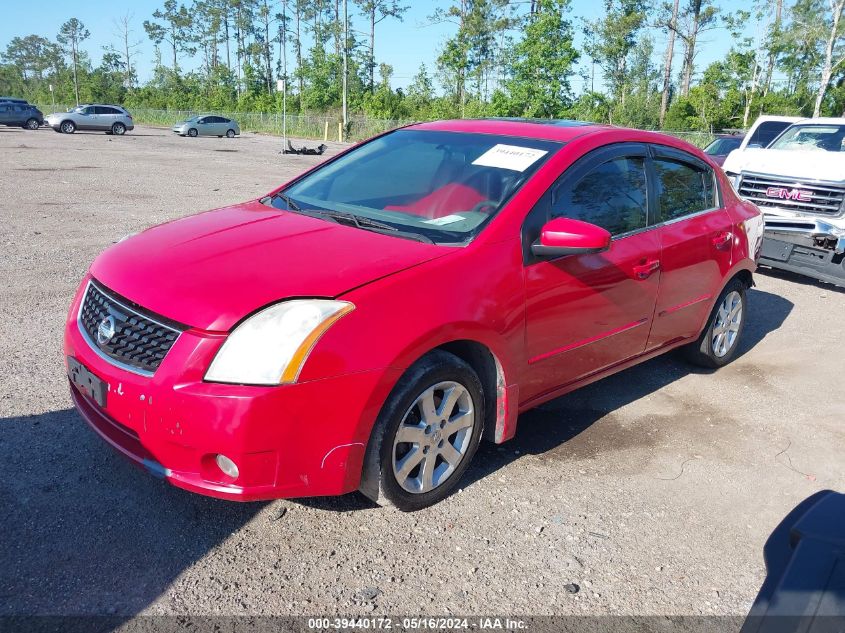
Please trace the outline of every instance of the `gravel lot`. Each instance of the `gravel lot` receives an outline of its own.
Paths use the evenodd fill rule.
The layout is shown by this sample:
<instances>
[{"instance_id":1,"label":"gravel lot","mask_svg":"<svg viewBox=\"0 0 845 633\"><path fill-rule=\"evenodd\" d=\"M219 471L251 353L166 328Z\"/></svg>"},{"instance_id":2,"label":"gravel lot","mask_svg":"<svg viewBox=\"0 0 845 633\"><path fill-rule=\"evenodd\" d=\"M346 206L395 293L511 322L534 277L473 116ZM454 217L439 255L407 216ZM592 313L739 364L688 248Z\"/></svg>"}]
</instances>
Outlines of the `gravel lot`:
<instances>
[{"instance_id":1,"label":"gravel lot","mask_svg":"<svg viewBox=\"0 0 845 633\"><path fill-rule=\"evenodd\" d=\"M70 136L0 127L0 359L0 506L3 510L0 544L0 615L7 614L559 614L746 614L765 576L761 549L770 532L796 504L820 489L845 489L845 401L841 377L845 371L845 292L786 274L757 273L741 357L717 374L692 369L674 355L653 360L523 415L516 439L501 446L483 445L461 493L432 508L411 515L374 507L360 496L238 505L204 498L172 488L129 465L88 429L71 407L61 356L62 324L75 287L97 253L126 234L166 220L260 195L320 159L279 155L280 139L249 135L236 139L181 139L164 130L140 128L122 138L81 133ZM577 583L578 593L568 593L566 584Z\"/></svg>"}]
</instances>

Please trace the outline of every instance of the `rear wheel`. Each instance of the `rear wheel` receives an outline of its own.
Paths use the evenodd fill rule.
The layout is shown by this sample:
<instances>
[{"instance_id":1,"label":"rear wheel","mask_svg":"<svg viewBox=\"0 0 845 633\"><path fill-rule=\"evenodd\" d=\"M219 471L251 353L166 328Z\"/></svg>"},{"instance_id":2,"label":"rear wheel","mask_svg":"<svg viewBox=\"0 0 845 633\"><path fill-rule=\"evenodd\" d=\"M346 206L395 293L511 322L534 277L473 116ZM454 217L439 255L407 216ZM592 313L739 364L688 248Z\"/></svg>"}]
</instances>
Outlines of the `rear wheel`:
<instances>
[{"instance_id":1,"label":"rear wheel","mask_svg":"<svg viewBox=\"0 0 845 633\"><path fill-rule=\"evenodd\" d=\"M724 289L717 300L704 331L696 342L686 347L684 351L688 360L694 364L709 368L719 368L729 363L735 355L744 329L747 301L745 284L735 278Z\"/></svg>"},{"instance_id":2,"label":"rear wheel","mask_svg":"<svg viewBox=\"0 0 845 633\"><path fill-rule=\"evenodd\" d=\"M117 135L121 135L125 134L126 130L126 126L122 123L116 121L112 126L111 130L112 134Z\"/></svg>"},{"instance_id":3,"label":"rear wheel","mask_svg":"<svg viewBox=\"0 0 845 633\"><path fill-rule=\"evenodd\" d=\"M226 133L226 136L229 138L234 138L235 134L234 130L233 129L229 129Z\"/></svg>"},{"instance_id":4,"label":"rear wheel","mask_svg":"<svg viewBox=\"0 0 845 633\"><path fill-rule=\"evenodd\" d=\"M469 365L452 354L438 350L427 355L410 368L400 380L383 407L368 447L367 466L378 479L377 502L383 505L391 504L403 511L414 511L437 503L453 492L472 460L481 438L484 415L483 391L479 378Z\"/></svg>"},{"instance_id":5,"label":"rear wheel","mask_svg":"<svg viewBox=\"0 0 845 633\"><path fill-rule=\"evenodd\" d=\"M76 126L73 121L65 121L60 124L60 129L62 133L71 134L76 131Z\"/></svg>"},{"instance_id":6,"label":"rear wheel","mask_svg":"<svg viewBox=\"0 0 845 633\"><path fill-rule=\"evenodd\" d=\"M37 130L40 126L40 124L38 120L34 118L29 118L26 122L24 127L29 130Z\"/></svg>"},{"instance_id":7,"label":"rear wheel","mask_svg":"<svg viewBox=\"0 0 845 633\"><path fill-rule=\"evenodd\" d=\"M198 133L198 131L194 128L192 128L188 130L188 136L191 137L197 137Z\"/></svg>"}]
</instances>

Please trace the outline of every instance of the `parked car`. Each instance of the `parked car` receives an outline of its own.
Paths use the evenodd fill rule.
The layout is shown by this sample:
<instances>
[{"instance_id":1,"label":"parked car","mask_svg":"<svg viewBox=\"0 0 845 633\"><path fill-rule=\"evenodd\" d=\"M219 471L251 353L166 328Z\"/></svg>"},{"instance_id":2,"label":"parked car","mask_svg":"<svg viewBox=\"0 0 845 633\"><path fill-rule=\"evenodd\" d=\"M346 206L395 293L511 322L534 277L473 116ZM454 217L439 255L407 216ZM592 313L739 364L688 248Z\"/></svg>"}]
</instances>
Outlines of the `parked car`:
<instances>
[{"instance_id":1,"label":"parked car","mask_svg":"<svg viewBox=\"0 0 845 633\"><path fill-rule=\"evenodd\" d=\"M195 137L200 136L214 136L221 137L226 136L230 138L240 134L240 128L237 122L231 119L225 117L212 115L205 115L203 116L195 116L183 122L175 124L172 128L173 132L183 136Z\"/></svg>"},{"instance_id":2,"label":"parked car","mask_svg":"<svg viewBox=\"0 0 845 633\"><path fill-rule=\"evenodd\" d=\"M0 96L0 103L11 103L24 104L28 104L28 101L26 99L11 97Z\"/></svg>"},{"instance_id":3,"label":"parked car","mask_svg":"<svg viewBox=\"0 0 845 633\"><path fill-rule=\"evenodd\" d=\"M54 113L47 116L46 121L55 131L70 134L78 130L102 131L107 134L122 135L126 132L134 129L134 123L132 117L127 110L119 106L113 105L91 104L84 104L64 113Z\"/></svg>"},{"instance_id":4,"label":"parked car","mask_svg":"<svg viewBox=\"0 0 845 633\"><path fill-rule=\"evenodd\" d=\"M721 166L730 152L740 147L745 136L739 135L721 134L723 135L717 135L715 139L703 150L717 165Z\"/></svg>"},{"instance_id":5,"label":"parked car","mask_svg":"<svg viewBox=\"0 0 845 633\"><path fill-rule=\"evenodd\" d=\"M737 197L721 170L698 149L681 140L655 133L562 121L462 120L418 124L392 131L355 146L261 198L148 229L113 245L95 260L73 299L66 325L64 349L74 403L93 429L123 455L177 486L207 495L236 500L343 494L358 489L375 500L409 511L436 503L456 488L483 436L499 444L514 436L519 412L680 346L694 363L717 369L736 356L749 314L747 296L763 229L759 209Z\"/></svg>"},{"instance_id":6,"label":"parked car","mask_svg":"<svg viewBox=\"0 0 845 633\"><path fill-rule=\"evenodd\" d=\"M786 129L766 148L748 148L741 152L733 152L723 165L740 195L758 205L765 215L765 235L760 263L845 287L845 135L845 118L801 119Z\"/></svg>"},{"instance_id":7,"label":"parked car","mask_svg":"<svg viewBox=\"0 0 845 633\"><path fill-rule=\"evenodd\" d=\"M42 124L44 120L42 112L32 105L27 103L21 103L10 101L0 101L0 125L12 127L21 127L31 130L37 130Z\"/></svg>"}]
</instances>

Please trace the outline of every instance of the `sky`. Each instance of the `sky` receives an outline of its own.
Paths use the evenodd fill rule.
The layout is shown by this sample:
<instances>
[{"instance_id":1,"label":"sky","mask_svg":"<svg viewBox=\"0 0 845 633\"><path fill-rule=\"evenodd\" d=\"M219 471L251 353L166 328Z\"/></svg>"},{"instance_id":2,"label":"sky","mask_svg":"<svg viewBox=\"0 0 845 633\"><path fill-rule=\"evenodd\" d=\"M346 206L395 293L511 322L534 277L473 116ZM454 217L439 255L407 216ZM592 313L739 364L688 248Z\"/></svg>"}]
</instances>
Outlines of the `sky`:
<instances>
[{"instance_id":1,"label":"sky","mask_svg":"<svg viewBox=\"0 0 845 633\"><path fill-rule=\"evenodd\" d=\"M135 62L141 81L146 81L152 75L153 45L144 32L143 21L151 18L152 13L163 4L163 0L38 0L38 11L33 11L28 3L10 1L4 9L0 25L0 51L4 50L12 37L37 34L53 40L62 23L71 17L78 17L92 34L83 44L95 65L99 64L105 46L119 44L115 19L132 13L133 37L141 42ZM457 28L451 24L427 25L427 18L437 6L448 6L449 0L404 0L410 7L402 22L387 20L376 27L376 62L392 64L394 70L393 87L405 87L424 62L432 75L440 46ZM700 41L696 67L700 72L711 62L723 57L731 45L731 38L725 29L705 33ZM603 2L592 0L573 0L570 17L576 32L576 45L580 50L583 39L581 20L594 20L603 14ZM655 45L655 62L662 68L662 56L666 41L665 33L651 30ZM350 28L364 30L368 29L367 22L357 13L354 3L349 0ZM732 10L749 8L750 0L733 0L721 3ZM572 85L576 95L586 87L581 77L573 77ZM681 45L676 42L675 71L680 67ZM596 88L601 87L600 70L596 68ZM582 68L590 62L582 55ZM366 39L365 34L358 34L359 38ZM288 63L293 59L289 52Z\"/></svg>"}]
</instances>

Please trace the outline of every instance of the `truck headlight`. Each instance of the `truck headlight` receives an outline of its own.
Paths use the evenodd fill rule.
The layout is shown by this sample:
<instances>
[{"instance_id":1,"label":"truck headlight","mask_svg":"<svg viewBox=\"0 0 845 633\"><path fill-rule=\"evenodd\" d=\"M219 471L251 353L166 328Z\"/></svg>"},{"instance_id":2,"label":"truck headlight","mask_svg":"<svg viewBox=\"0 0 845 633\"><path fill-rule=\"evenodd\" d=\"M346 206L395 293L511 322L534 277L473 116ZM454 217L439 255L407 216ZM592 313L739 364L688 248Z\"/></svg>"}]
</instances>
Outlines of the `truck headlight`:
<instances>
[{"instance_id":1,"label":"truck headlight","mask_svg":"<svg viewBox=\"0 0 845 633\"><path fill-rule=\"evenodd\" d=\"M235 328L218 351L205 375L206 381L236 384L275 385L295 382L312 348L333 323L354 309L354 305L344 301L313 299L283 301L263 309L248 318Z\"/></svg>"},{"instance_id":2,"label":"truck headlight","mask_svg":"<svg viewBox=\"0 0 845 633\"><path fill-rule=\"evenodd\" d=\"M739 192L739 186L741 175L736 173L726 172L726 175L728 179L735 191Z\"/></svg>"}]
</instances>

